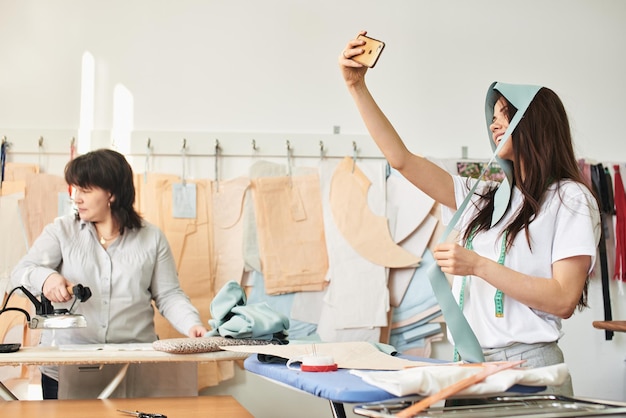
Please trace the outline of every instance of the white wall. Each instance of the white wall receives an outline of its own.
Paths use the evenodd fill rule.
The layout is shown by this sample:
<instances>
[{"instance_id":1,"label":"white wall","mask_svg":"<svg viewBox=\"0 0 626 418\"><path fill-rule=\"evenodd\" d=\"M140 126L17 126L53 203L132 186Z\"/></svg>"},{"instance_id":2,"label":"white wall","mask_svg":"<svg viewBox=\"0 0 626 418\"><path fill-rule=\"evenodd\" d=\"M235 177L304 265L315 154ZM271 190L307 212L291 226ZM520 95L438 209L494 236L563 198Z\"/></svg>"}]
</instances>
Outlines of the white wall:
<instances>
[{"instance_id":1,"label":"white wall","mask_svg":"<svg viewBox=\"0 0 626 418\"><path fill-rule=\"evenodd\" d=\"M460 157L460 146L468 145L470 157L482 157L488 153L483 116L483 98L489 84L495 80L549 85L561 95L570 113L580 155L604 161L626 153L626 141L620 141L613 122L623 116L625 86L623 82L626 4L619 0L503 1L499 0L459 1L396 0L386 3L371 0L341 1L264 0L215 1L205 0L159 1L139 0L127 1L59 0L52 2L32 0L0 0L0 75L0 126L6 128L77 129L79 120L81 59L85 50L94 55L96 68L94 129L111 130L114 86L122 83L134 97L134 129L141 131L213 131L274 132L330 134L334 125L340 125L343 133L361 134L366 133L341 79L335 60L347 40L363 28L387 43L382 59L369 76L372 91L413 150L439 157Z\"/></svg>"},{"instance_id":2,"label":"white wall","mask_svg":"<svg viewBox=\"0 0 626 418\"><path fill-rule=\"evenodd\" d=\"M320 139L331 156L351 155L352 141L357 140L361 157L381 156L370 141L339 75L336 59L347 41L362 28L388 44L380 61L367 77L378 101L413 151L438 158L458 158L466 145L471 159L489 156L483 110L484 94L492 80L546 85L558 92L568 109L579 156L603 162L626 162L626 142L619 128L626 111L626 56L626 2L615 0L474 0L307 1L299 0L172 0L96 0L0 0L0 132L12 145L8 161L43 161L43 171L60 173L67 158L70 138L76 136L80 123L82 55L87 51L94 57L95 73L92 148L110 145L114 111L114 89L121 84L132 97L132 142L130 146L136 170L144 170L146 140L151 137L154 154L169 154L157 160L155 170L179 173L181 140L188 137L189 152L198 156L189 168L191 177L214 177L213 140L219 139L225 158L219 171L224 178L246 173L253 138L257 138L261 154L282 158L286 140L291 140L297 163L306 164L297 155L315 157ZM578 395L626 401L624 360L626 343L619 332L612 341L604 341L604 333L591 327L591 321L603 319L600 284L596 280L591 289L592 308L566 321L563 343ZM626 318L623 298L612 284L614 318ZM332 135L334 125L340 127L342 135ZM44 136L44 149L38 147L38 137Z\"/></svg>"}]
</instances>

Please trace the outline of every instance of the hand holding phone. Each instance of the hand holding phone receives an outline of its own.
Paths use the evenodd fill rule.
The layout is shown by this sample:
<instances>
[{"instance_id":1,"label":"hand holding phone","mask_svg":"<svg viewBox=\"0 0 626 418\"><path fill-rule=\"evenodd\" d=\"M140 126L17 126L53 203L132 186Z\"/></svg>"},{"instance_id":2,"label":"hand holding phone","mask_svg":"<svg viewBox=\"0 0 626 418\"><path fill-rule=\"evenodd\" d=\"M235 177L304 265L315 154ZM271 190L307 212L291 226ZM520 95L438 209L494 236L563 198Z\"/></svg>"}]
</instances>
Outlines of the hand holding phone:
<instances>
[{"instance_id":1,"label":"hand holding phone","mask_svg":"<svg viewBox=\"0 0 626 418\"><path fill-rule=\"evenodd\" d=\"M367 36L359 34L356 39L365 41L365 44L361 47L365 50L362 54L352 57L353 60L357 62L370 68L373 68L376 64L380 55L384 49L385 43Z\"/></svg>"}]
</instances>

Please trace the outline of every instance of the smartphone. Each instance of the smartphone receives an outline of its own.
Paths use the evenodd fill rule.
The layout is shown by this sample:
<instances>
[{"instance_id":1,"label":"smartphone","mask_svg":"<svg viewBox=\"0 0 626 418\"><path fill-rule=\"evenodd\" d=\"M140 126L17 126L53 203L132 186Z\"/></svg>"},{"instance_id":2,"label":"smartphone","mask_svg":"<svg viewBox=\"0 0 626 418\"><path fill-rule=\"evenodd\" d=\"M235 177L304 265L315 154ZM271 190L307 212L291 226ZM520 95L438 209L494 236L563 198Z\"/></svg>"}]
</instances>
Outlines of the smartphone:
<instances>
[{"instance_id":1,"label":"smartphone","mask_svg":"<svg viewBox=\"0 0 626 418\"><path fill-rule=\"evenodd\" d=\"M365 44L361 47L365 50L362 54L352 57L353 60L357 62L370 68L373 68L376 64L385 46L384 42L380 41L364 35L358 35L357 39L365 41Z\"/></svg>"}]
</instances>

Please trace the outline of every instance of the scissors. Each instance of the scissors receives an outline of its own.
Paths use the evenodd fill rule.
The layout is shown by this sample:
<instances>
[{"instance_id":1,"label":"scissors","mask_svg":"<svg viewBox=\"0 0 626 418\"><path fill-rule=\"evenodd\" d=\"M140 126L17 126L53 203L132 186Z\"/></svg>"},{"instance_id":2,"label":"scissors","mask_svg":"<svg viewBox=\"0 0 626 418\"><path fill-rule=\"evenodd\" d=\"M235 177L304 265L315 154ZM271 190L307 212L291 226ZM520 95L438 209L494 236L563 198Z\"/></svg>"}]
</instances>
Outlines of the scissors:
<instances>
[{"instance_id":1,"label":"scissors","mask_svg":"<svg viewBox=\"0 0 626 418\"><path fill-rule=\"evenodd\" d=\"M162 414L156 413L151 413L136 411L122 410L118 409L117 411L123 413L136 416L138 418L167 418L167 416Z\"/></svg>"}]
</instances>

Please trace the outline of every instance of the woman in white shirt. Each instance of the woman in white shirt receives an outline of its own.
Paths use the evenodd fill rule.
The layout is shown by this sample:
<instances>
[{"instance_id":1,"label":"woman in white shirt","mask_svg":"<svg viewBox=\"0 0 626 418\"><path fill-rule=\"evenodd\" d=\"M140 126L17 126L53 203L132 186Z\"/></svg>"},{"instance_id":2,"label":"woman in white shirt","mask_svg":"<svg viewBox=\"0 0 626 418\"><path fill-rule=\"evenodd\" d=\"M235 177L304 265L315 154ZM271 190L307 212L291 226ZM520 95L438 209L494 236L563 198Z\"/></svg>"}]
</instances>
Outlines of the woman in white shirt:
<instances>
[{"instance_id":1,"label":"woman in white shirt","mask_svg":"<svg viewBox=\"0 0 626 418\"><path fill-rule=\"evenodd\" d=\"M161 230L141 218L134 208L135 194L132 169L122 154L108 149L100 149L77 157L68 163L65 169L65 180L74 190L73 197L76 208L76 214L58 218L47 226L12 272L12 285L25 287L35 295L43 294L58 308L69 307L72 297L67 290L77 283L90 288L92 295L90 299L74 306L75 312L84 315L88 327L55 331L43 330L40 345L108 343L145 343L157 340L152 302L163 316L182 334L191 337L202 337L207 331L203 325L198 312L180 287L175 264L167 239ZM58 388L58 369L54 367L42 367L42 385L45 399L56 399Z\"/></svg>"},{"instance_id":2,"label":"woman in white shirt","mask_svg":"<svg viewBox=\"0 0 626 418\"><path fill-rule=\"evenodd\" d=\"M524 366L537 367L565 362L557 343L561 335L561 320L570 317L576 309L585 307L589 275L594 265L597 246L600 238L600 216L596 199L584 181L574 154L569 124L563 105L555 93L544 87L494 83L489 88L485 107L490 143L506 175L506 182L481 181L457 224L461 238L459 243L442 243L435 248L434 257L443 272L454 275L453 291L482 348L486 360L526 360ZM345 82L371 135L389 163L411 182L445 207L443 217L447 221L465 199L476 180L452 175L435 164L409 151L392 125L375 102L365 83L366 68L352 59L364 52L363 41L354 38L345 47L338 59ZM552 393L572 395L571 380L560 386L547 388Z\"/></svg>"}]
</instances>

